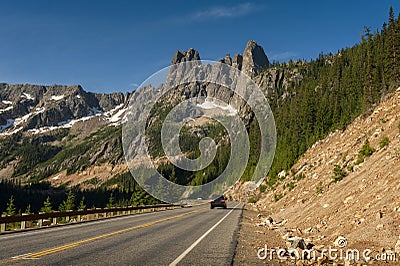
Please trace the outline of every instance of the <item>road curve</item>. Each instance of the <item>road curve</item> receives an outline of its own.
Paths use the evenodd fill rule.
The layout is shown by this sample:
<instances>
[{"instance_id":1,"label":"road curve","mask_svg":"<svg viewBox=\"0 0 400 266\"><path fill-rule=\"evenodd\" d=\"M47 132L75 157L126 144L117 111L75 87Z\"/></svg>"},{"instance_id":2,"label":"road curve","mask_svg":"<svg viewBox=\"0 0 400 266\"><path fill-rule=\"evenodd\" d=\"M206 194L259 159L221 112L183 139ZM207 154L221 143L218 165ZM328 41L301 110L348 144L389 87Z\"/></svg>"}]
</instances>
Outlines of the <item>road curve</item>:
<instances>
[{"instance_id":1,"label":"road curve","mask_svg":"<svg viewBox=\"0 0 400 266\"><path fill-rule=\"evenodd\" d=\"M242 210L242 204L230 202L227 209L216 209L210 210L208 205L203 205L166 211L140 214L66 226L56 227L40 230L22 232L11 234L0 235L0 265L125 265L231 265L236 243L236 234Z\"/></svg>"}]
</instances>

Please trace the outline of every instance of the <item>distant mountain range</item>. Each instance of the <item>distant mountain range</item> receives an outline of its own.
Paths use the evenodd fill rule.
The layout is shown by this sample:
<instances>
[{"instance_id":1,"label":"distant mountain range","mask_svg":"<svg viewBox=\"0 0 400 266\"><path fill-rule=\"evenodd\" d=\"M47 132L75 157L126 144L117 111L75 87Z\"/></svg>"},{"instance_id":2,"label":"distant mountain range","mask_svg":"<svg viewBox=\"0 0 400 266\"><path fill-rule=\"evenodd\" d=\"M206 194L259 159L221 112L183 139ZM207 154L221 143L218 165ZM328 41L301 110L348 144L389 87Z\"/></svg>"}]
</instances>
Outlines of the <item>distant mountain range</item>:
<instances>
[{"instance_id":1,"label":"distant mountain range","mask_svg":"<svg viewBox=\"0 0 400 266\"><path fill-rule=\"evenodd\" d=\"M4 152L0 156L0 175L2 179L18 177L25 182L30 182L34 180L48 180L55 185L68 184L72 186L79 185L86 188L95 187L118 174L125 173L127 169L123 157L121 141L121 124L127 110L130 99L134 97L145 104L148 99L147 94L152 94L155 88L149 86L142 90L124 94L120 93L103 94L87 92L79 85L73 86L54 85L50 86L23 84L10 85L5 83L0 83L0 145ZM274 68L270 68L270 63L262 47L254 41L248 41L243 54L236 54L232 59L229 54L219 61L237 68L241 70L257 81L262 87L266 94L276 95L279 87L282 94L282 99L291 96L286 90L291 83L300 81L302 77L297 71L284 71ZM170 103L194 97L215 97L230 103L233 96L226 88L212 84L197 84L181 85L171 91L167 98ZM199 52L191 48L187 51L176 51L171 60L171 64L196 60L200 60ZM35 151L45 150L48 152L28 152L32 145ZM10 138L14 141L5 141Z\"/></svg>"},{"instance_id":2,"label":"distant mountain range","mask_svg":"<svg viewBox=\"0 0 400 266\"><path fill-rule=\"evenodd\" d=\"M25 84L23 85L11 85L3 83L0 86L0 125L1 135L9 135L20 131L34 133L43 133L61 127L65 128L71 127L74 123L92 118L97 117L106 122L115 123L119 123L122 115L121 110L127 102L131 94L114 93L110 94L100 94L87 92L80 86L64 86L58 85L46 86Z\"/></svg>"},{"instance_id":3,"label":"distant mountain range","mask_svg":"<svg viewBox=\"0 0 400 266\"><path fill-rule=\"evenodd\" d=\"M98 120L99 125L110 124L116 125L120 123L128 104L130 98L134 92L124 94L119 92L108 94L103 94L87 92L79 85L73 86L54 85L48 86L25 84L17 84L13 85L5 83L0 83L0 136L12 135L17 132L23 132L35 134L43 133L60 128L69 128L78 123L92 119ZM254 78L262 69L269 67L269 61L262 47L258 45L253 41L249 41L244 51L244 55L236 54L232 59L229 54L224 58L218 61L234 66ZM187 51L176 51L172 59L171 64L194 60L200 60L199 53L192 48Z\"/></svg>"}]
</instances>

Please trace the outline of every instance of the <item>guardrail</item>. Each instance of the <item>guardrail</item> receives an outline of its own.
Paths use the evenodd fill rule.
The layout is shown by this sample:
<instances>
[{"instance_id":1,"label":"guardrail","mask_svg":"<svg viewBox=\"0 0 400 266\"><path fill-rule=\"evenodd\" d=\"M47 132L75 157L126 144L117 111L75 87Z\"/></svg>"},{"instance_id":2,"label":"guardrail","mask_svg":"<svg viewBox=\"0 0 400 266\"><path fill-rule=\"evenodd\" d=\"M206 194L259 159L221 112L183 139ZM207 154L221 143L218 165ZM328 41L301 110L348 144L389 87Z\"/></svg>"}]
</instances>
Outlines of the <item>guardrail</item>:
<instances>
[{"instance_id":1,"label":"guardrail","mask_svg":"<svg viewBox=\"0 0 400 266\"><path fill-rule=\"evenodd\" d=\"M181 205L165 204L161 204L159 205L133 206L112 208L100 208L84 210L57 212L33 214L25 214L13 216L6 216L2 215L0 218L0 232L5 232L7 229L7 224L12 224L15 230L15 223L20 223L20 229L35 228L39 228L45 226L56 225L60 223L65 223L78 222L116 216L129 215L149 211L164 210L183 207Z\"/></svg>"}]
</instances>

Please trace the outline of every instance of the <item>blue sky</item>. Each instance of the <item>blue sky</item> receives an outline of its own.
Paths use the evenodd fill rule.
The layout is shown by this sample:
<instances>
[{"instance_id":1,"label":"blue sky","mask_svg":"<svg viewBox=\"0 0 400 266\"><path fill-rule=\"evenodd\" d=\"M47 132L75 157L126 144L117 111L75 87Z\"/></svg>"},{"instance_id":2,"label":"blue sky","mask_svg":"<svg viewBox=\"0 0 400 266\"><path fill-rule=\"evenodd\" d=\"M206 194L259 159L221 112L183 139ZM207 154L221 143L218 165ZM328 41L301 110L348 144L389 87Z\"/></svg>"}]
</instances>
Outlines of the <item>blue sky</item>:
<instances>
[{"instance_id":1,"label":"blue sky","mask_svg":"<svg viewBox=\"0 0 400 266\"><path fill-rule=\"evenodd\" d=\"M247 41L253 39L263 46L270 60L285 61L298 58L309 59L314 58L321 52L335 52L339 49L359 42L364 26L369 26L374 30L381 27L383 22L387 21L389 6L393 5L396 15L400 10L399 0L343 1L197 1L82 1L0 1L0 82L46 84L81 84L86 90L97 92L131 91L153 73L164 67L168 66L175 50L187 50L190 46L198 50L202 59L217 60L227 54L242 53Z\"/></svg>"}]
</instances>

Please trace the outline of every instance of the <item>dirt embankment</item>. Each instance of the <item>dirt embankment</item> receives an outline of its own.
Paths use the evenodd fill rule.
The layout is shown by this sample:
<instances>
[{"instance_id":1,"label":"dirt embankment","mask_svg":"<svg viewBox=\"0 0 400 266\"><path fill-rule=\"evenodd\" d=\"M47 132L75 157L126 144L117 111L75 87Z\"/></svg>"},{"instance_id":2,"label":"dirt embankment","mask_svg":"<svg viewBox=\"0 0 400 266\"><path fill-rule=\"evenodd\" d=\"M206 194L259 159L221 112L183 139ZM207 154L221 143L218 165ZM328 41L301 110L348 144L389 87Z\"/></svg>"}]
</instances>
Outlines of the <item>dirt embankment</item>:
<instances>
[{"instance_id":1,"label":"dirt embankment","mask_svg":"<svg viewBox=\"0 0 400 266\"><path fill-rule=\"evenodd\" d=\"M266 240L270 239L268 225L257 226L266 217L270 216L275 220L284 220L285 224L279 230L291 230L295 236L297 228L302 234L302 238L321 248L332 245L340 237L344 237L346 241L346 248L371 249L374 253L394 254L397 246L397 263L400 263L400 105L400 88L371 111L369 115L359 117L343 131L337 131L317 143L304 154L288 173L284 172L280 173L281 179L273 189L268 189L264 192L249 193L242 183L227 194L232 197L246 202L250 197L258 202L246 205L248 209L253 211L259 217L250 222L252 215L244 216L243 228L248 224L252 229L242 229L243 235L249 233L253 237L246 240L253 245L259 245L260 236L268 236ZM369 156L360 156L360 152L365 144L367 139L374 152ZM344 178L338 182L334 182L333 176ZM370 260L369 264L377 264L378 260ZM289 245L287 235L283 242ZM260 230L265 233L253 233Z\"/></svg>"}]
</instances>

